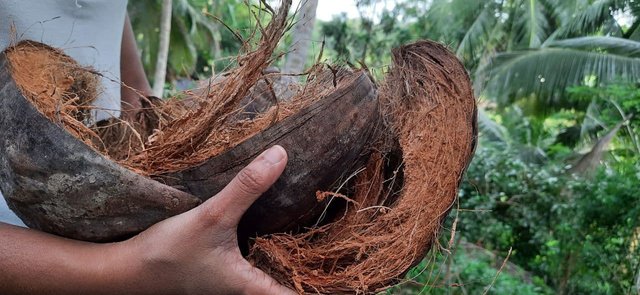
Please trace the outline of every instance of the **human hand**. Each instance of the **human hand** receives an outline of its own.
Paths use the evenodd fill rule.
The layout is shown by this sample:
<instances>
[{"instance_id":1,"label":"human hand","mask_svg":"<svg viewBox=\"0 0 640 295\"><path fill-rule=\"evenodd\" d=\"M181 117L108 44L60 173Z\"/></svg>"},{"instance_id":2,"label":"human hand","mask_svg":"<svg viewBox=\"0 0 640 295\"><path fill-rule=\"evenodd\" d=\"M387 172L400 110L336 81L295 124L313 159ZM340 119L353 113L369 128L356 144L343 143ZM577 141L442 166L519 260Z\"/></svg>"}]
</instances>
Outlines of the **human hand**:
<instances>
[{"instance_id":1,"label":"human hand","mask_svg":"<svg viewBox=\"0 0 640 295\"><path fill-rule=\"evenodd\" d=\"M0 222L0 294L223 294L294 294L245 260L240 253L236 236L237 225L245 210L265 191L273 184L283 171L287 161L287 155L283 147L275 146L259 156L245 168L219 193L201 205L189 211L161 222L132 238L118 243L96 244L67 239L37 231L11 226Z\"/></svg>"},{"instance_id":2,"label":"human hand","mask_svg":"<svg viewBox=\"0 0 640 295\"><path fill-rule=\"evenodd\" d=\"M238 224L243 214L254 201L274 183L283 171L287 162L287 153L281 146L274 146L260 155L246 167L219 193L201 205L185 213L168 219L155 225L133 238L120 244L123 250L141 263L128 269L134 272L137 281L155 285L154 289L160 292L155 294L296 294L282 286L263 272L253 266L242 257L238 245L236 233Z\"/></svg>"}]
</instances>

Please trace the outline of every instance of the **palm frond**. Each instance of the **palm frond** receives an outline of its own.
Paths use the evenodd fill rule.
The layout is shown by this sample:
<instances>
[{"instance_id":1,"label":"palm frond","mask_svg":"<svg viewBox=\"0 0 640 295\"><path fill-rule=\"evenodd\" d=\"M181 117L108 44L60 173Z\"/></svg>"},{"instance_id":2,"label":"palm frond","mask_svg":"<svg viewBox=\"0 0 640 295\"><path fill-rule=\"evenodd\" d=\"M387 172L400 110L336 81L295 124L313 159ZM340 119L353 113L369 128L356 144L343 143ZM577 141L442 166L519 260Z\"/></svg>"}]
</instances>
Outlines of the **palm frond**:
<instances>
[{"instance_id":1,"label":"palm frond","mask_svg":"<svg viewBox=\"0 0 640 295\"><path fill-rule=\"evenodd\" d=\"M567 87L582 84L588 79L594 79L594 82L605 83L619 80L636 81L640 80L640 58L610 53L586 51L572 48L542 48L537 50L518 51L498 54L488 63L480 67L476 74L476 86L484 89L486 93L495 98L501 103L513 102L518 97L525 97L533 95L543 103L559 103L562 99ZM484 83L486 87L481 87Z\"/></svg>"},{"instance_id":2,"label":"palm frond","mask_svg":"<svg viewBox=\"0 0 640 295\"><path fill-rule=\"evenodd\" d=\"M492 119L483 108L479 108L478 111L478 116L477 116L479 131L484 137L492 141L497 141L508 144L511 140L507 128Z\"/></svg>"},{"instance_id":3,"label":"palm frond","mask_svg":"<svg viewBox=\"0 0 640 295\"><path fill-rule=\"evenodd\" d=\"M457 44L462 40L483 9L485 5L483 1L453 0L433 0L430 4L428 9L424 11L423 21L428 31L424 33L421 37L425 37L449 44ZM473 38L480 36L469 36Z\"/></svg>"},{"instance_id":4,"label":"palm frond","mask_svg":"<svg viewBox=\"0 0 640 295\"><path fill-rule=\"evenodd\" d=\"M621 128L630 118L624 118L623 120L610 129L610 131L597 141L589 152L582 156L573 166L569 171L571 173L581 174L586 175L591 175L594 171L600 164L606 149L610 144L613 140L618 132Z\"/></svg>"},{"instance_id":5,"label":"palm frond","mask_svg":"<svg viewBox=\"0 0 640 295\"><path fill-rule=\"evenodd\" d=\"M583 2L586 2L583 0L573 0L569 1L565 0L541 0L541 2L545 7L551 17L556 21L554 24L556 27L562 25L564 20L568 20L572 18L576 13Z\"/></svg>"},{"instance_id":6,"label":"palm frond","mask_svg":"<svg viewBox=\"0 0 640 295\"><path fill-rule=\"evenodd\" d=\"M604 52L623 56L640 58L640 42L635 41L622 38L597 36L592 36L588 37L583 37L561 40L549 42L546 46L548 47L565 48Z\"/></svg>"},{"instance_id":7,"label":"palm frond","mask_svg":"<svg viewBox=\"0 0 640 295\"><path fill-rule=\"evenodd\" d=\"M549 21L547 18L547 13L543 4L538 0L527 0L525 4L523 5L525 9L522 12L520 16L520 21L518 22L517 37L521 48L538 48L542 45L549 35Z\"/></svg>"},{"instance_id":8,"label":"palm frond","mask_svg":"<svg viewBox=\"0 0 640 295\"><path fill-rule=\"evenodd\" d=\"M585 7L576 7L577 15L569 19L569 21L563 24L552 36L549 41L556 39L563 39L569 37L596 33L606 22L613 19L613 10L623 7L629 0L598 0Z\"/></svg>"},{"instance_id":9,"label":"palm frond","mask_svg":"<svg viewBox=\"0 0 640 295\"><path fill-rule=\"evenodd\" d=\"M496 25L497 20L495 17L494 5L487 4L478 15L463 37L458 46L456 54L461 59L465 60L474 59L478 51L484 49L484 41L491 31L492 27Z\"/></svg>"}]
</instances>

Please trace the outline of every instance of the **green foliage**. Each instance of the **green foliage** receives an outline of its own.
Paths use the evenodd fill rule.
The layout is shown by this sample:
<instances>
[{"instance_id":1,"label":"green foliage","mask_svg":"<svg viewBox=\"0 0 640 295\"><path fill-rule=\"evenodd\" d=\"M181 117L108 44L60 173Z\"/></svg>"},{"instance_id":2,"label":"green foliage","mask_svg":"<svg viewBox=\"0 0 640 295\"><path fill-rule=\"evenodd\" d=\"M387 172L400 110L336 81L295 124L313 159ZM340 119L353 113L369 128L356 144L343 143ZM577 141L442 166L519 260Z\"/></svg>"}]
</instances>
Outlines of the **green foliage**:
<instances>
[{"instance_id":1,"label":"green foliage","mask_svg":"<svg viewBox=\"0 0 640 295\"><path fill-rule=\"evenodd\" d=\"M491 290L496 294L521 294L534 287L538 293L583 294L635 294L635 283L640 273L640 156L636 149L639 122L634 115L612 143L607 158L596 174L588 176L571 175L568 170L580 155L574 148L589 147L613 125L639 111L640 92L635 84L620 83L603 87L587 86L569 88L569 103L548 116L540 117L526 116L522 110L526 104L491 110L481 115L481 144L470 167L460 192L460 210L450 214L458 216L457 236L464 241L470 242L505 258L509 249L513 249L509 262L524 268L538 284L528 285L525 276L505 277L517 283L497 288L500 276ZM481 287L489 285L490 281L474 279L467 271L476 269L476 262L457 258L461 255L468 255L468 247L459 247L450 250L457 252L455 261L447 268L441 256L436 262L429 260L422 263L432 266L434 270L418 275L415 280L432 287L426 293L461 293L460 284L472 289L475 282L481 282L469 294L482 293ZM559 140L578 125L577 143L568 144ZM443 278L460 273L456 269L458 262L465 270L460 277L443 284ZM499 267L494 258L492 265L483 271L489 273ZM425 267L414 269L410 276L419 273ZM403 292L410 290L423 290L404 286ZM444 228L451 228L451 216Z\"/></svg>"},{"instance_id":2,"label":"green foliage","mask_svg":"<svg viewBox=\"0 0 640 295\"><path fill-rule=\"evenodd\" d=\"M513 245L515 256L515 263L529 260L537 255L538 247L526 247L533 242L532 246L542 244L549 240L548 234L537 229L549 229L556 221L549 218L548 213L554 205L563 188L557 175L562 171L558 166L547 169L540 169L540 165L526 162L511 150L500 148L483 148L477 149L476 160L469 170L468 175L468 184L463 187L460 194L461 206L465 208L474 209L474 213L468 214L460 219L460 228L463 233L472 237L471 242L478 243L489 249L499 249L506 252Z\"/></svg>"},{"instance_id":3,"label":"green foliage","mask_svg":"<svg viewBox=\"0 0 640 295\"><path fill-rule=\"evenodd\" d=\"M467 180L460 193L461 208L473 209L473 213L461 213L458 227L459 233L468 240L505 256L509 248L513 247L513 255L510 261L531 271L555 289L572 294L621 294L630 293L640 261L639 237L640 223L640 192L637 187L640 182L640 166L634 162L620 162L602 169L592 178L583 178L567 174L563 165L554 162L541 164L522 161L516 151L497 146L484 146L478 150L475 161L469 170Z\"/></svg>"},{"instance_id":4,"label":"green foliage","mask_svg":"<svg viewBox=\"0 0 640 295\"><path fill-rule=\"evenodd\" d=\"M558 213L568 216L574 215L574 223L559 227L556 235L564 246L559 252L549 255L548 260L557 262L565 260L569 263L561 268L569 272L571 277L567 289L576 294L618 294L631 293L640 260L640 249L638 248L640 224L640 193L638 189L640 168L637 164L620 163L616 171L601 169L596 176L597 181L578 181L572 185L572 201Z\"/></svg>"},{"instance_id":5,"label":"green foliage","mask_svg":"<svg viewBox=\"0 0 640 295\"><path fill-rule=\"evenodd\" d=\"M397 0L394 9L378 12L376 17L365 16L352 21L342 17L323 24L323 35L328 39L327 48L334 50L338 58L354 63L361 61L375 68L388 64L390 49L398 45L425 38L439 41L449 46L462 60L474 77L476 92L507 106L525 97L540 110L551 105L566 103L566 88L583 85L591 78L597 77L597 83L608 83L620 80L635 82L640 79L640 59L638 55L640 44L635 36L639 24L637 20L630 28L623 28L614 16L621 13L633 16L640 16L640 4L631 0L566 1L554 0L515 0L493 1L437 0L423 2ZM372 9L382 1L359 1L361 9Z\"/></svg>"},{"instance_id":6,"label":"green foliage","mask_svg":"<svg viewBox=\"0 0 640 295\"><path fill-rule=\"evenodd\" d=\"M617 137L611 150L611 154L614 158L623 159L637 157L640 153L640 139L638 135L640 131L640 92L637 85L628 83L620 83L601 87L593 87L585 86L569 88L570 100L577 104L588 105L585 111L579 114L583 119L580 123L581 136L588 139L596 138L607 132L605 127L615 125L622 121L628 120Z\"/></svg>"},{"instance_id":7,"label":"green foliage","mask_svg":"<svg viewBox=\"0 0 640 295\"><path fill-rule=\"evenodd\" d=\"M174 80L180 77L207 77L218 71L225 69L230 63L227 56L236 56L243 43L237 39L234 33L227 29L222 23L235 30L240 36L247 38L254 28L255 21L250 12L250 7L242 0L175 0L173 6L172 25L169 54L168 80ZM129 13L142 57L147 76L151 77L155 67L159 42L159 28L161 4L161 0L147 0L145 1L129 1Z\"/></svg>"},{"instance_id":8,"label":"green foliage","mask_svg":"<svg viewBox=\"0 0 640 295\"><path fill-rule=\"evenodd\" d=\"M435 260L426 260L409 272L406 277L409 281L401 284L387 292L392 294L482 294L489 286L492 294L519 294L523 295L544 294L553 294L540 277L532 277L522 269L512 264L506 266L498 273L503 261L488 251L475 247L466 247L460 246L452 258L444 253L436 254Z\"/></svg>"},{"instance_id":9,"label":"green foliage","mask_svg":"<svg viewBox=\"0 0 640 295\"><path fill-rule=\"evenodd\" d=\"M533 95L540 105L555 104L562 101L567 87L583 84L586 78L592 75L597 76L599 82L610 82L623 78L630 82L640 78L640 63L636 55L640 42L626 38L637 28L623 29L614 17L616 13L637 13L637 3L630 1L600 0L602 1L507 1L495 9L507 20L491 23L505 33L501 35L479 36L480 42L484 40L487 48L494 48L492 44L504 44L495 48L497 53L489 52L481 57L487 61L480 63L475 73L478 90L483 89L487 95L506 105L520 98ZM509 25L509 19L519 19L528 11L530 15L524 25ZM529 2L528 9L522 9L528 5L508 5L522 2Z\"/></svg>"},{"instance_id":10,"label":"green foliage","mask_svg":"<svg viewBox=\"0 0 640 295\"><path fill-rule=\"evenodd\" d=\"M347 62L353 64L357 64L362 61L370 68L379 68L391 63L390 53L392 48L399 45L404 40L402 31L398 30L394 27L395 17L391 12L384 12L381 23L374 23L369 19L352 20L343 15L336 17L332 20L321 24L321 33L326 43L326 47L330 49L323 54L327 60L335 62Z\"/></svg>"},{"instance_id":11,"label":"green foliage","mask_svg":"<svg viewBox=\"0 0 640 295\"><path fill-rule=\"evenodd\" d=\"M640 46L640 42L626 40L633 45L622 47L622 42L612 37L601 37L585 39L571 39L560 42L552 42L540 49L507 52L499 54L492 58L490 62L480 67L476 73L476 85L485 84L485 88L489 95L496 97L502 105L507 105L521 98L526 98L533 94L537 104L543 107L560 103L566 98L565 93L566 88L578 85L583 85L589 77L598 77L598 82L608 83L623 79L630 81L640 80L640 59L635 56ZM589 46L584 46L583 42L589 42Z\"/></svg>"}]
</instances>

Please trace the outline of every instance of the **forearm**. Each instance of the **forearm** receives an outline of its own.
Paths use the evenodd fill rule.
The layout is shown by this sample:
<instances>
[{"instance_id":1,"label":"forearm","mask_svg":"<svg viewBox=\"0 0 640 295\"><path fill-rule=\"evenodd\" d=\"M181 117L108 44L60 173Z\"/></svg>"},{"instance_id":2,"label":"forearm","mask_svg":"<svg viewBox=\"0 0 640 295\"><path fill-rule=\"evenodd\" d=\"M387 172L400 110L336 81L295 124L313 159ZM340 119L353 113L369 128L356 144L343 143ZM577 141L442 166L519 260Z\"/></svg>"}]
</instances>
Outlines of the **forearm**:
<instances>
[{"instance_id":1,"label":"forearm","mask_svg":"<svg viewBox=\"0 0 640 295\"><path fill-rule=\"evenodd\" d=\"M245 212L278 178L283 172L288 159L286 151L282 147L274 146L260 155L244 169L220 192L196 208L157 223L134 237L124 242L107 244L95 244L65 239L32 230L15 227L0 223L0 294L155 294L254 294L275 295L294 294L243 258L238 247L237 226Z\"/></svg>"},{"instance_id":2,"label":"forearm","mask_svg":"<svg viewBox=\"0 0 640 295\"><path fill-rule=\"evenodd\" d=\"M142 289L150 291L141 277L139 269L141 264L130 257L136 253L126 251L122 244L96 244L76 241L62 238L36 231L12 226L0 223L0 281L0 294L143 294Z\"/></svg>"},{"instance_id":3,"label":"forearm","mask_svg":"<svg viewBox=\"0 0 640 295\"><path fill-rule=\"evenodd\" d=\"M121 90L121 94L123 102L123 108L126 109L132 106L134 108L139 107L139 102L140 96L148 96L152 95L152 91L144 70L142 63L138 54L136 42L129 18L127 15L124 23L121 48L121 61L120 65L121 71L121 79L123 83Z\"/></svg>"}]
</instances>

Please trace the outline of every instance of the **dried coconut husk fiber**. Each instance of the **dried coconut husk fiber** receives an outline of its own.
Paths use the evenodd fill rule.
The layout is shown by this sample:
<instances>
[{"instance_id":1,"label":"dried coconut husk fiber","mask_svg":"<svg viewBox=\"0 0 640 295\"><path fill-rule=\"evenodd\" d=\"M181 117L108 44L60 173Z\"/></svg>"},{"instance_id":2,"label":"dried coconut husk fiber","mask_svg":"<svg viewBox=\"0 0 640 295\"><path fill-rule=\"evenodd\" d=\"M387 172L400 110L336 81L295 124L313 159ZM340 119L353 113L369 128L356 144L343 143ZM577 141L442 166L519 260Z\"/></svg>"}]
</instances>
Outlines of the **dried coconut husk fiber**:
<instances>
[{"instance_id":1,"label":"dried coconut husk fiber","mask_svg":"<svg viewBox=\"0 0 640 295\"><path fill-rule=\"evenodd\" d=\"M250 258L271 276L302 293L340 294L345 293L374 293L384 290L424 257L437 236L442 222L451 208L464 173L472 157L476 142L476 106L468 75L462 64L442 45L427 40L394 49L393 55L394 62L379 90L379 98L387 124L386 140L381 141L378 151L371 156L365 170L357 176L354 195L342 218L332 223L298 235L281 234L257 239ZM387 143L397 141L399 150Z\"/></svg>"},{"instance_id":2,"label":"dried coconut husk fiber","mask_svg":"<svg viewBox=\"0 0 640 295\"><path fill-rule=\"evenodd\" d=\"M30 132L6 128L0 134L4 140L0 154L0 186L10 205L31 226L68 237L93 241L112 241L128 237L158 221L188 209L212 196L255 156L273 144L283 144L291 161L280 180L249 210L239 228L241 243L253 240L248 259L280 282L302 293L376 293L398 282L401 276L426 255L454 201L463 174L472 156L476 138L475 104L468 77L461 63L443 46L426 40L395 49L394 62L382 83L376 88L363 70L337 70L319 65L308 72L306 85L299 85L290 101L276 103L272 89L252 87L262 81L269 87L269 76L262 73L273 60L273 51L288 26L286 15L292 1L284 1L267 26L261 27L260 41L238 58L238 67L230 71L223 81L186 94L190 100L144 101L145 108L136 122L115 121L90 128L83 124L90 101L95 98L97 72L81 67L59 51L33 42L21 42L0 56L0 64L10 63L11 72L0 71L0 112L18 107L16 114L5 112L0 120L4 126L19 126ZM34 58L16 58L22 54L44 51L48 52L38 68L47 69L25 79L33 67L20 68ZM267 97L269 108L249 118L243 112L260 97ZM50 190L52 170L64 176L54 192ZM39 134L19 118L28 117L49 134ZM30 159L48 148L54 150L44 158ZM256 234L262 235L254 240L246 239ZM83 165L93 168L89 174ZM99 195L87 197L95 190Z\"/></svg>"}]
</instances>

